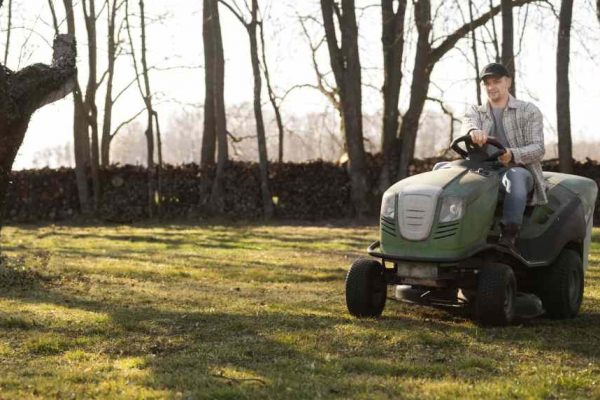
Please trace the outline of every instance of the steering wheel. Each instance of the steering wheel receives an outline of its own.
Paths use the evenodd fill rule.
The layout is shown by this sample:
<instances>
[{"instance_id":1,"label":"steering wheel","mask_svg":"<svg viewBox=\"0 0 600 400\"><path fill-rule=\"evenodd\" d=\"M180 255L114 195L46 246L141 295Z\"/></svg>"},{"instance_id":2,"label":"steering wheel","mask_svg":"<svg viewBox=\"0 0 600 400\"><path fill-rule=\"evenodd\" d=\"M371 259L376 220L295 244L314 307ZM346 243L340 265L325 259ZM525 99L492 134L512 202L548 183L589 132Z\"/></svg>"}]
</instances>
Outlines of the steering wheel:
<instances>
[{"instance_id":1,"label":"steering wheel","mask_svg":"<svg viewBox=\"0 0 600 400\"><path fill-rule=\"evenodd\" d=\"M469 155L479 148L473 142L469 133L465 135L457 138L453 141L450 148L460 155L463 159L467 159ZM490 144L498 149L498 150L489 156L482 161L494 161L500 156L506 153L506 149L504 145L498 141L495 137L490 137L487 138L486 144ZM464 141L466 147L466 151L458 145Z\"/></svg>"}]
</instances>

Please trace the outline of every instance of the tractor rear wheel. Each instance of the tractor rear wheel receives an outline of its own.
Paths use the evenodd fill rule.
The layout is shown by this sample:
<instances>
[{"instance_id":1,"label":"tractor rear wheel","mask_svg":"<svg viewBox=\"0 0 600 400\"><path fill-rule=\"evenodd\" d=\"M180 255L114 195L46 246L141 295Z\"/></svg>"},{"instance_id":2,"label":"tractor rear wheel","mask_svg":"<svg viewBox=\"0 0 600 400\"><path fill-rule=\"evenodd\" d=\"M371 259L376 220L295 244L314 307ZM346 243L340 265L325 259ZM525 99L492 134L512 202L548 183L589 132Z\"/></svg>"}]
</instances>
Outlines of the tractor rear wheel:
<instances>
[{"instance_id":1,"label":"tractor rear wheel","mask_svg":"<svg viewBox=\"0 0 600 400\"><path fill-rule=\"evenodd\" d=\"M583 299L584 281L583 267L581 258L576 251L569 249L564 249L549 268L549 270L540 271L539 280L539 294L547 314L550 318L557 319L566 319L575 317L578 313Z\"/></svg>"},{"instance_id":2,"label":"tractor rear wheel","mask_svg":"<svg viewBox=\"0 0 600 400\"><path fill-rule=\"evenodd\" d=\"M387 285L384 274L384 266L379 262L372 259L361 258L355 261L350 268L346 277L346 302L349 313L356 317L379 317L382 313L385 306L387 294Z\"/></svg>"},{"instance_id":3,"label":"tractor rear wheel","mask_svg":"<svg viewBox=\"0 0 600 400\"><path fill-rule=\"evenodd\" d=\"M477 289L475 309L477 318L485 325L502 326L509 325L512 321L515 315L516 281L512 268L504 264L498 263L492 263L485 266L479 271L477 281Z\"/></svg>"}]
</instances>

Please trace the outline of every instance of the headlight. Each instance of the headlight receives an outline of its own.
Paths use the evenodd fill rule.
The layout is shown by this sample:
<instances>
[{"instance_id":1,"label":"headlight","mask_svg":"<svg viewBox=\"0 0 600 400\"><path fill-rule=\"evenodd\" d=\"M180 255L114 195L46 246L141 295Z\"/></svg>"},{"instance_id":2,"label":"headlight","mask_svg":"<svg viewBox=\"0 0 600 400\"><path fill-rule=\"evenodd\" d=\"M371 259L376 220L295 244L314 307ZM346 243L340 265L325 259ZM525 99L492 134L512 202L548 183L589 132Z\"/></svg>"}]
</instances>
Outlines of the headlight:
<instances>
[{"instance_id":1,"label":"headlight","mask_svg":"<svg viewBox=\"0 0 600 400\"><path fill-rule=\"evenodd\" d=\"M455 197L447 197L443 199L443 200L440 212L439 222L443 223L455 221L459 219L463 216L464 208L464 202L461 198Z\"/></svg>"},{"instance_id":2,"label":"headlight","mask_svg":"<svg viewBox=\"0 0 600 400\"><path fill-rule=\"evenodd\" d=\"M380 213L382 217L393 219L395 212L395 205L396 193L385 193L383 196L381 206L381 211Z\"/></svg>"}]
</instances>

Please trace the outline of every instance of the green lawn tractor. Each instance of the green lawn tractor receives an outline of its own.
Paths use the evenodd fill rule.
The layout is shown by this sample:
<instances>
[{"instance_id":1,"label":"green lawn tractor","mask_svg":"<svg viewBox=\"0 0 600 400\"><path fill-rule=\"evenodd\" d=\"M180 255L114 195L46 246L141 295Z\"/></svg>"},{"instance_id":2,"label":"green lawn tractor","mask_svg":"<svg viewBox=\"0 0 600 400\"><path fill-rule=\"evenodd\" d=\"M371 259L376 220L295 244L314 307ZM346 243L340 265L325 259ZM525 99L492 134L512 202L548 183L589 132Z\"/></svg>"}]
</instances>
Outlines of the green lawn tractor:
<instances>
[{"instance_id":1,"label":"green lawn tractor","mask_svg":"<svg viewBox=\"0 0 600 400\"><path fill-rule=\"evenodd\" d=\"M492 156L475 146L468 135L456 139L451 146L462 158L432 171L408 177L391 186L383 195L380 218L380 239L368 247L369 258L358 259L352 265L346 277L346 302L350 314L357 317L379 317L384 309L389 286L395 286L396 297L404 301L439 306L461 307L472 311L483 325L508 325L517 318L545 314L551 318L562 319L573 318L578 314L583 296L585 271L587 267L593 222L594 209L598 188L593 180L578 176L544 171L549 203L539 206L527 207L521 231L516 243L517 251L498 245L503 196L500 190L501 166L496 158L506 150L493 138L487 142L498 149Z\"/></svg>"}]
</instances>

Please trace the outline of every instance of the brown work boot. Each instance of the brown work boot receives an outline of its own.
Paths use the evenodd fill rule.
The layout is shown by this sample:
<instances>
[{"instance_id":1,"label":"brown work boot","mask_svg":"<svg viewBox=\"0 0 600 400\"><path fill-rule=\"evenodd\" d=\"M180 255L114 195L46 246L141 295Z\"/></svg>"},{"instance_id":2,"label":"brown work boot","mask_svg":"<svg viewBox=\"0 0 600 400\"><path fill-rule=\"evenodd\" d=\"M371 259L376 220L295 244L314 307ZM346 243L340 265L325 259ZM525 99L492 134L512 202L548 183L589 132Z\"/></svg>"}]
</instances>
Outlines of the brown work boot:
<instances>
[{"instance_id":1,"label":"brown work boot","mask_svg":"<svg viewBox=\"0 0 600 400\"><path fill-rule=\"evenodd\" d=\"M501 224L501 235L498 244L507 248L514 251L514 252L519 253L519 251L516 246L515 242L520 230L520 225L516 224Z\"/></svg>"}]
</instances>

